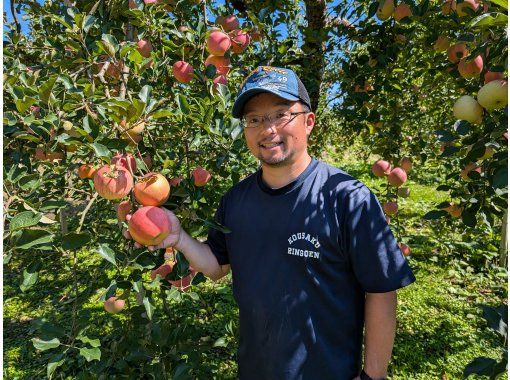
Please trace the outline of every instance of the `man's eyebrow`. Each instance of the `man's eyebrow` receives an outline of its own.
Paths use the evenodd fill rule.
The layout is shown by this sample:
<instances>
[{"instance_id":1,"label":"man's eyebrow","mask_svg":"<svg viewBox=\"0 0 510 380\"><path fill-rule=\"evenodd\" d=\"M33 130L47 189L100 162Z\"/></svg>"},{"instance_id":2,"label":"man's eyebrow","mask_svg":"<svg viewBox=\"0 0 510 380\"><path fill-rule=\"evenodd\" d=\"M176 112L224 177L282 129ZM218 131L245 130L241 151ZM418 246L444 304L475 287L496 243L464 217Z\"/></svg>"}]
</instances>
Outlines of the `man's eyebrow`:
<instances>
[{"instance_id":1,"label":"man's eyebrow","mask_svg":"<svg viewBox=\"0 0 510 380\"><path fill-rule=\"evenodd\" d=\"M281 101L277 103L276 106L289 106L290 104L290 102L287 102ZM252 109L248 108L247 110L246 108L244 113L246 114L254 112Z\"/></svg>"}]
</instances>

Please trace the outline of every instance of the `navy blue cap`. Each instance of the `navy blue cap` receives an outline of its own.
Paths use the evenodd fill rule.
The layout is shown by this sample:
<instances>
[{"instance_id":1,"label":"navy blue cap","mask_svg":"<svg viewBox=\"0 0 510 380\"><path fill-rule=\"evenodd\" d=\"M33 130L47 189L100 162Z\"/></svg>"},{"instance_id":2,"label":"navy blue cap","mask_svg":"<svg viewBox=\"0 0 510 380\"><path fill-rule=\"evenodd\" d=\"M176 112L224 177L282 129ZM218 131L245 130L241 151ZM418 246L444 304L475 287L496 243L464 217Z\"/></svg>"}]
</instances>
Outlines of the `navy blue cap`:
<instances>
[{"instance_id":1,"label":"navy blue cap","mask_svg":"<svg viewBox=\"0 0 510 380\"><path fill-rule=\"evenodd\" d=\"M295 72L289 69L269 66L259 66L248 75L242 84L233 107L232 113L234 118L241 118L243 113L244 106L249 99L258 94L265 92L271 93L290 101L300 101L307 105L311 109L310 101L308 93L305 87Z\"/></svg>"}]
</instances>

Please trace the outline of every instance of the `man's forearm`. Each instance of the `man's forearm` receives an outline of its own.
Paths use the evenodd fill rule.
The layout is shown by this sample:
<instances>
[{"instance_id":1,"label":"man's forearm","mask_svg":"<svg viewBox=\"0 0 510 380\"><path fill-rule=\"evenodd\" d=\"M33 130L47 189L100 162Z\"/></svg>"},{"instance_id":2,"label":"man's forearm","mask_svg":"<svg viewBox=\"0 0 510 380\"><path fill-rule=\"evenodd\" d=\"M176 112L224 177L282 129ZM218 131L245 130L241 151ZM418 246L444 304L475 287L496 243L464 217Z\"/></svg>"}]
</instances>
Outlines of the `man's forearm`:
<instances>
[{"instance_id":1,"label":"man's forearm","mask_svg":"<svg viewBox=\"0 0 510 380\"><path fill-rule=\"evenodd\" d=\"M364 367L366 373L374 379L383 378L387 376L387 370L391 355L394 342L396 326L396 312L397 298L396 291L385 293L367 293L365 301L365 344Z\"/></svg>"},{"instance_id":2,"label":"man's forearm","mask_svg":"<svg viewBox=\"0 0 510 380\"><path fill-rule=\"evenodd\" d=\"M221 267L208 245L194 239L183 230L182 229L179 240L175 247L177 249L183 253L194 270L201 272L206 276L214 280L221 277Z\"/></svg>"}]
</instances>

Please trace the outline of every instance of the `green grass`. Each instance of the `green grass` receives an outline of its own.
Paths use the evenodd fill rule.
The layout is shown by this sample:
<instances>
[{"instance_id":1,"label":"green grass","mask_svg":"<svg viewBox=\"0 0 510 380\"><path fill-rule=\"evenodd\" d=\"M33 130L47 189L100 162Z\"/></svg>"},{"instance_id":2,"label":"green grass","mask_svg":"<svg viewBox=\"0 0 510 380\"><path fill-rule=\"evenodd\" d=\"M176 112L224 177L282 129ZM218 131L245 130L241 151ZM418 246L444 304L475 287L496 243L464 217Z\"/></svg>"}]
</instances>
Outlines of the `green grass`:
<instances>
[{"instance_id":1,"label":"green grass","mask_svg":"<svg viewBox=\"0 0 510 380\"><path fill-rule=\"evenodd\" d=\"M458 220L450 220L440 231L437 224L424 221L421 217L439 202L448 199L448 194L436 191L435 175L424 171L415 183L412 173L408 185L411 189L411 198L399 201L400 228L399 238L409 243L413 251L409 261L418 279L415 283L399 291L398 323L396 340L390 370L390 379L461 379L464 367L477 356L500 357L499 338L486 326L477 303L497 305L507 300L506 273L490 262L488 267L474 268L463 252L446 252L443 241L460 240ZM30 339L35 336L32 320L43 316L70 329L72 302L68 297L72 288L71 258L58 256L48 257L49 266L43 269L37 284L26 293L21 293L18 287L26 258L15 256L4 268L4 379L30 379L45 378L48 354L36 352ZM213 342L220 338L225 340L222 346L204 350L200 355L201 378L231 379L235 376L235 355L236 347L237 311L227 279L215 284L208 282L199 285L196 291L201 297L197 300L186 298L185 302L170 304L172 312L168 317L170 324L186 326L194 342ZM88 335L98 338L118 332L121 325L127 318L123 315L111 316L104 312L98 295L89 284L106 279L107 266L94 251L81 251L79 257L80 320L93 323ZM370 162L359 162L351 156L341 156L330 152L328 160L361 180L377 193L385 180L370 177ZM31 255L50 255L31 251Z\"/></svg>"}]
</instances>

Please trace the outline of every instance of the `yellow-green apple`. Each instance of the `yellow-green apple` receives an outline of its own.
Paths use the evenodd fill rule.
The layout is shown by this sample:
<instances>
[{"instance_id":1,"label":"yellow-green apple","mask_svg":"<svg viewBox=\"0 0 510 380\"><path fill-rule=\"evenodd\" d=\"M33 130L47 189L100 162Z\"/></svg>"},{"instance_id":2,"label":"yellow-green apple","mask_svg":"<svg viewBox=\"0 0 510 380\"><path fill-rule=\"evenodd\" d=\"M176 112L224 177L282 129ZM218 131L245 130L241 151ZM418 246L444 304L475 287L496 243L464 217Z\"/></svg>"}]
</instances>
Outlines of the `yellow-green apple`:
<instances>
[{"instance_id":1,"label":"yellow-green apple","mask_svg":"<svg viewBox=\"0 0 510 380\"><path fill-rule=\"evenodd\" d=\"M379 19L379 20L384 21L390 18L393 13L395 9L395 7L394 0L380 0L377 8L376 15Z\"/></svg>"},{"instance_id":2,"label":"yellow-green apple","mask_svg":"<svg viewBox=\"0 0 510 380\"><path fill-rule=\"evenodd\" d=\"M468 95L464 95L458 99L455 103L453 107L453 114L456 119L463 120L473 123L475 122L482 116L483 110L479 103L472 97Z\"/></svg>"},{"instance_id":3,"label":"yellow-green apple","mask_svg":"<svg viewBox=\"0 0 510 380\"><path fill-rule=\"evenodd\" d=\"M508 88L507 81L502 79L492 81L486 84L478 91L477 98L479 104L484 108L489 111L503 108L507 105L508 101Z\"/></svg>"}]
</instances>

